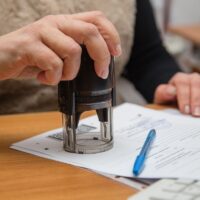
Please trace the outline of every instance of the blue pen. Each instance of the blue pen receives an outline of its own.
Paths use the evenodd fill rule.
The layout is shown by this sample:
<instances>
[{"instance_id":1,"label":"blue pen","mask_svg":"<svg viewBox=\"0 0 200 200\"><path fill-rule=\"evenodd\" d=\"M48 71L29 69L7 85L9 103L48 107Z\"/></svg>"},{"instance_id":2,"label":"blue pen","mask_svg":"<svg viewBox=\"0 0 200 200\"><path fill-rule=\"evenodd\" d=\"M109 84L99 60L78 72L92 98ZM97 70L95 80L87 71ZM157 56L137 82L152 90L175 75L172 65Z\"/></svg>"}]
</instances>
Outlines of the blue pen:
<instances>
[{"instance_id":1,"label":"blue pen","mask_svg":"<svg viewBox=\"0 0 200 200\"><path fill-rule=\"evenodd\" d=\"M151 129L153 130L150 130L143 146L141 150L134 163L133 169L133 173L137 176L140 174L143 168L146 157L149 150L154 139L156 135L156 133L155 129Z\"/></svg>"}]
</instances>

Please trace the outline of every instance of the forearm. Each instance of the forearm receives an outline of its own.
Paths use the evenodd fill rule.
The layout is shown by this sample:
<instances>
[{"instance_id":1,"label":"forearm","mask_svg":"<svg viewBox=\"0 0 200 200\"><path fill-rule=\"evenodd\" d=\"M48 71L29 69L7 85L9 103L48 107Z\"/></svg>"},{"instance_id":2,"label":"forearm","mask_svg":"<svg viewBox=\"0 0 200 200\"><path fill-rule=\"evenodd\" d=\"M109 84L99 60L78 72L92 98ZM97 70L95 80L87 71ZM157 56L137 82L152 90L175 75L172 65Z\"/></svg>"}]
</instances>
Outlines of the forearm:
<instances>
[{"instance_id":1,"label":"forearm","mask_svg":"<svg viewBox=\"0 0 200 200\"><path fill-rule=\"evenodd\" d=\"M163 46L159 33L156 26L155 21L152 9L149 0L137 0L137 11L134 43L131 54L130 59L126 66L125 75L135 86L150 103L153 100L154 92L157 86L162 83L166 83L176 72L180 71L178 64L174 60L169 54Z\"/></svg>"}]
</instances>

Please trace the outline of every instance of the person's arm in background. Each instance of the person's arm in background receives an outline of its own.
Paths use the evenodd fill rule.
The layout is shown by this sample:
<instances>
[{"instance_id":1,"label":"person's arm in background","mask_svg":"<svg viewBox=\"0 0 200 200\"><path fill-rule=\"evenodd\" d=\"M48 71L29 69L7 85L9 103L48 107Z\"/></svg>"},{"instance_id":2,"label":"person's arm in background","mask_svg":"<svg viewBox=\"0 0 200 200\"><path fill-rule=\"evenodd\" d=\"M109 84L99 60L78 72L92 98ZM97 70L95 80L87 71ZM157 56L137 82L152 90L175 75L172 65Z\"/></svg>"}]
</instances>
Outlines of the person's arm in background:
<instances>
[{"instance_id":1,"label":"person's arm in background","mask_svg":"<svg viewBox=\"0 0 200 200\"><path fill-rule=\"evenodd\" d=\"M153 11L149 2L149 0L137 0L137 10L135 30L134 44L132 50L129 62L126 67L128 77L134 84L136 88L140 91L147 101L152 102L154 97L154 93L156 88L159 84L168 82L169 80L175 73L180 71L179 66L175 63L174 59L170 56L163 46L162 43L159 32L158 32L153 14Z\"/></svg>"},{"instance_id":2,"label":"person's arm in background","mask_svg":"<svg viewBox=\"0 0 200 200\"><path fill-rule=\"evenodd\" d=\"M126 66L125 71L125 75L135 86L138 91L145 97L147 101L151 102L160 103L169 103L177 101L180 111L187 114L192 114L196 116L200 116L200 76L197 74L189 74L181 73L181 70L178 65L172 57L166 50L163 46L161 38L156 25L154 17L152 8L150 4L149 0L137 0L137 10L135 30L135 34L134 43L130 57L130 59Z\"/></svg>"}]
</instances>

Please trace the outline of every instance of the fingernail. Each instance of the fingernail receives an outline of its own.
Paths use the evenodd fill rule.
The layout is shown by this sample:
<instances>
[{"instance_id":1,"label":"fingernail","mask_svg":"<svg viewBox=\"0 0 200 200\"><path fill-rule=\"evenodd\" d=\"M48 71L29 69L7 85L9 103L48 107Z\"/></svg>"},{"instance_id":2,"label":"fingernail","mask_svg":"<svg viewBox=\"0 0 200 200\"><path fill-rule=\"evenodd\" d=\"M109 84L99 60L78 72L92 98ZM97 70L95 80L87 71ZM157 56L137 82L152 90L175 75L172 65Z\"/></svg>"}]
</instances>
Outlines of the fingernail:
<instances>
[{"instance_id":1,"label":"fingernail","mask_svg":"<svg viewBox=\"0 0 200 200\"><path fill-rule=\"evenodd\" d=\"M117 56L120 56L122 53L121 45L119 44L118 44L115 49Z\"/></svg>"},{"instance_id":2,"label":"fingernail","mask_svg":"<svg viewBox=\"0 0 200 200\"><path fill-rule=\"evenodd\" d=\"M108 70L104 70L103 72L102 70L101 77L101 78L106 79L108 78L109 71Z\"/></svg>"},{"instance_id":3,"label":"fingernail","mask_svg":"<svg viewBox=\"0 0 200 200\"><path fill-rule=\"evenodd\" d=\"M200 107L198 106L196 107L195 108L193 114L196 116L200 116Z\"/></svg>"},{"instance_id":4,"label":"fingernail","mask_svg":"<svg viewBox=\"0 0 200 200\"><path fill-rule=\"evenodd\" d=\"M168 86L170 87L166 87L168 88L166 89L168 94L172 96L176 95L176 88L173 86Z\"/></svg>"},{"instance_id":5,"label":"fingernail","mask_svg":"<svg viewBox=\"0 0 200 200\"><path fill-rule=\"evenodd\" d=\"M190 106L189 105L185 105L184 110L185 114L190 114Z\"/></svg>"}]
</instances>

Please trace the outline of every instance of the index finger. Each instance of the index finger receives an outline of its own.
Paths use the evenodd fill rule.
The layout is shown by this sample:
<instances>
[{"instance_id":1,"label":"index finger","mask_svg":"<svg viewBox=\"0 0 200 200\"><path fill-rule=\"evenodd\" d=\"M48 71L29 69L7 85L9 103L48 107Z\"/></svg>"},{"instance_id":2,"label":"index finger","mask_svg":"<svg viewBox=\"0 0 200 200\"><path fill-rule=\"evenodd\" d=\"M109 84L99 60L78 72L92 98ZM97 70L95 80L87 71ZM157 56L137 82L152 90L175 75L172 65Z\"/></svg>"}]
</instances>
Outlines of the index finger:
<instances>
[{"instance_id":1,"label":"index finger","mask_svg":"<svg viewBox=\"0 0 200 200\"><path fill-rule=\"evenodd\" d=\"M65 34L74 39L77 43L85 45L87 49L90 56L94 61L95 70L98 76L104 79L106 79L109 73L108 66L109 68L110 58L110 53L107 45L105 41L95 25L81 20L77 20L68 18L67 22L66 19L61 17L59 21L58 19L57 25L59 29L60 30Z\"/></svg>"},{"instance_id":2,"label":"index finger","mask_svg":"<svg viewBox=\"0 0 200 200\"><path fill-rule=\"evenodd\" d=\"M117 56L121 55L122 50L121 49L121 44L119 35L116 29L112 23L107 19L101 11L92 11L90 12L85 12L71 15L72 18L84 21L90 23L94 24L98 29L100 33L106 42L108 46L110 52L113 56Z\"/></svg>"}]
</instances>

